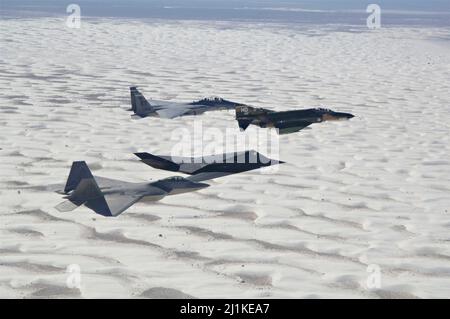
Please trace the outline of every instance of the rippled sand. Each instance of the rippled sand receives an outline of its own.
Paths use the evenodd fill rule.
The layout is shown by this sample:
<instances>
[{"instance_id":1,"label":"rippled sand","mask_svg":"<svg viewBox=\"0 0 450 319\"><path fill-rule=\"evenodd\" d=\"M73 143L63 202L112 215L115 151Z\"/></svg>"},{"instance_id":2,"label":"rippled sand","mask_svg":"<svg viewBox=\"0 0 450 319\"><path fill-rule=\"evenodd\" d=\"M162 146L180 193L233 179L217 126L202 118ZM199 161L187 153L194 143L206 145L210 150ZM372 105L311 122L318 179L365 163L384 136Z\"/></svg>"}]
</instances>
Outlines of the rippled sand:
<instances>
[{"instance_id":1,"label":"rippled sand","mask_svg":"<svg viewBox=\"0 0 450 319\"><path fill-rule=\"evenodd\" d=\"M197 298L213 297L268 298L409 298L450 297L450 100L450 45L442 39L450 30L389 28L374 31L312 27L219 23L178 23L107 20L85 20L79 30L65 28L64 19L0 20L0 297L46 298L51 297L83 298L102 297ZM280 158L288 163L269 175L252 172L215 180L212 187L198 192L169 197L155 204L137 204L118 218L103 218L82 207L70 213L59 213L53 208L62 198L45 186L65 182L72 160L86 160L96 175L138 182L173 175L141 164L131 153L138 151L170 153L175 128L192 128L193 117L171 120L130 118L128 86L137 84L148 98L190 100L212 95L280 110L320 105L357 115L349 122L314 124L312 129L280 137ZM204 125L224 129L237 126L232 113L218 112L202 115ZM81 289L68 289L66 268L73 263L81 267ZM381 288L370 289L366 286L371 263L381 267ZM261 130L252 126L246 134Z\"/></svg>"}]
</instances>

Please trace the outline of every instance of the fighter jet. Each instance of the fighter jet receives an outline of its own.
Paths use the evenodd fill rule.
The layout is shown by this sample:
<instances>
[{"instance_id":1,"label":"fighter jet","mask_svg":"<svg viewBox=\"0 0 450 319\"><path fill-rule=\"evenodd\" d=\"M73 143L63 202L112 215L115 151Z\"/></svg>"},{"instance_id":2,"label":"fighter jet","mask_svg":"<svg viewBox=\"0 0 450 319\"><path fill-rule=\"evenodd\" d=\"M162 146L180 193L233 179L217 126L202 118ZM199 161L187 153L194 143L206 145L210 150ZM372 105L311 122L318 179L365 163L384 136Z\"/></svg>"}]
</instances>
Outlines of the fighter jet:
<instances>
[{"instance_id":1,"label":"fighter jet","mask_svg":"<svg viewBox=\"0 0 450 319\"><path fill-rule=\"evenodd\" d=\"M67 181L63 190L58 192L64 195L66 200L55 207L58 211L63 212L71 211L82 205L84 205L92 210L96 213L108 217L116 217L122 213L134 204L140 201L147 201L152 202L160 200L166 196L195 191L211 186L209 184L201 183L200 180L205 180L271 165L277 164L280 162L270 160L255 152L260 160L259 163L251 163L247 168L244 163L235 163L234 169L231 162L227 174L214 174L209 171L209 175L199 174L195 174L187 178L179 176L175 176L151 182L137 183L131 183L97 176L93 176L85 161L81 161L73 162ZM168 159L163 159L163 163L170 162ZM261 159L268 162L263 164ZM183 168L182 171L189 171Z\"/></svg>"},{"instance_id":2,"label":"fighter jet","mask_svg":"<svg viewBox=\"0 0 450 319\"><path fill-rule=\"evenodd\" d=\"M263 155L253 150L246 151L199 157L176 157L161 155L155 155L148 153L135 153L136 156L140 158L142 162L154 168L175 172L180 172L191 175L189 180L198 182L238 173L256 169L277 164L283 164L284 162L267 158Z\"/></svg>"},{"instance_id":3,"label":"fighter jet","mask_svg":"<svg viewBox=\"0 0 450 319\"><path fill-rule=\"evenodd\" d=\"M314 123L319 123L327 121L346 120L353 118L354 115L347 113L336 112L329 109L321 108L315 108L300 110L294 110L277 112L262 108L256 108L248 106L236 106L236 119L241 130L245 131L250 124L258 126L262 128L271 127L278 129L278 134L287 134L297 132L305 128Z\"/></svg>"},{"instance_id":4,"label":"fighter jet","mask_svg":"<svg viewBox=\"0 0 450 319\"><path fill-rule=\"evenodd\" d=\"M242 104L230 101L218 97L206 98L197 101L186 103L181 103L157 100L152 100L148 101L144 96L136 87L130 87L131 101L132 108L129 110L134 112L134 114L140 117L145 117L150 116L170 119L182 116L191 115L196 115L201 114L207 111L227 110L231 109L234 110L237 106L245 104Z\"/></svg>"}]
</instances>

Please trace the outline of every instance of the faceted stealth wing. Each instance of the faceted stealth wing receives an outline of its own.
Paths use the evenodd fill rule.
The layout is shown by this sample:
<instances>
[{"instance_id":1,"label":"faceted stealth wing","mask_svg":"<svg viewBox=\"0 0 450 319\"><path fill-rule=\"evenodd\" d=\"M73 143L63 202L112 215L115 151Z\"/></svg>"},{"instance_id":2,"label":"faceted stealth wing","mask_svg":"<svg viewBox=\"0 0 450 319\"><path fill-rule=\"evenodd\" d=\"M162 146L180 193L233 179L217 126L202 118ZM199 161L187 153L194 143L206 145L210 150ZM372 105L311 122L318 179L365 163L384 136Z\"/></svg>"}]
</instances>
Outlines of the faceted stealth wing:
<instances>
[{"instance_id":1,"label":"faceted stealth wing","mask_svg":"<svg viewBox=\"0 0 450 319\"><path fill-rule=\"evenodd\" d=\"M109 217L113 216L114 217L119 215L123 212L141 199L142 199L142 196L135 195L123 194L113 193L115 194L108 194L91 199L85 202L84 205L89 208L93 210L98 214Z\"/></svg>"}]
</instances>

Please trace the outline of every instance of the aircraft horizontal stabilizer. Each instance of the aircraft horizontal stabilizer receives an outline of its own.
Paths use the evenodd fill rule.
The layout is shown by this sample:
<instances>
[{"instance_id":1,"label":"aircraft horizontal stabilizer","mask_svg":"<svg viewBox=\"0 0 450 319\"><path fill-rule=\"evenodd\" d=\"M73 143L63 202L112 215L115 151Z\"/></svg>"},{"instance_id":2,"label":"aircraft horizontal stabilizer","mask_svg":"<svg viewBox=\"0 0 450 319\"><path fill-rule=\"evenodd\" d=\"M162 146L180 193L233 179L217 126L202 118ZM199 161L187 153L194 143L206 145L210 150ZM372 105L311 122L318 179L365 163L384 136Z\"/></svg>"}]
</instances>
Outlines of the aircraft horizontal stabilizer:
<instances>
[{"instance_id":1,"label":"aircraft horizontal stabilizer","mask_svg":"<svg viewBox=\"0 0 450 319\"><path fill-rule=\"evenodd\" d=\"M61 203L54 207L60 212L67 212L72 211L78 207L80 206L69 200L67 200Z\"/></svg>"}]
</instances>

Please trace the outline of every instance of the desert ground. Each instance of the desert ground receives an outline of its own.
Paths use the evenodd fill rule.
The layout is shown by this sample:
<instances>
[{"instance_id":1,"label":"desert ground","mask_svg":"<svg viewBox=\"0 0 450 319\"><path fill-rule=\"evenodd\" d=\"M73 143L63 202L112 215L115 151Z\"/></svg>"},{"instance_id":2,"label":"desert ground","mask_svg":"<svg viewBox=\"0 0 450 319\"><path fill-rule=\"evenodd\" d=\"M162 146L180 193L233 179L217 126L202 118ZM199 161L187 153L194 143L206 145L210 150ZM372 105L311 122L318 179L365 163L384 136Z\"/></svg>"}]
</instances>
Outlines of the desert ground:
<instances>
[{"instance_id":1,"label":"desert ground","mask_svg":"<svg viewBox=\"0 0 450 319\"><path fill-rule=\"evenodd\" d=\"M375 30L351 27L220 22L139 21L102 18L83 20L80 30L68 28L63 18L3 19L0 25L0 298L303 298L450 298L450 53L449 28L388 27ZM288 162L265 174L255 171L213 180L212 186L199 192L167 197L157 203L138 203L117 218L104 218L83 207L68 213L60 213L53 207L63 200L51 187L66 180L72 161L85 160L96 175L133 182L141 182L175 175L143 165L132 153L137 151L168 155L178 139L173 134L183 128L191 132L195 120L224 132L228 128L237 128L233 113L224 111L170 120L154 118L134 119L129 112L129 85L137 85L148 98L187 101L213 95L276 110L322 106L356 115L351 121L314 124L311 129L279 137L279 159ZM265 129L253 126L241 135L250 135ZM75 273L77 285L71 285Z\"/></svg>"}]
</instances>

